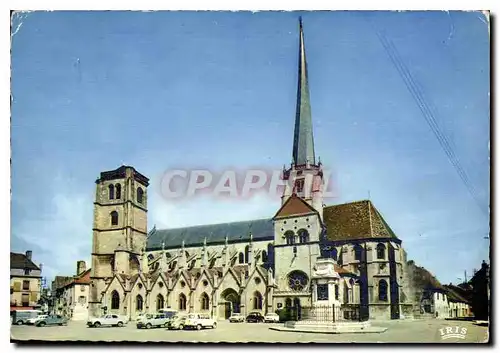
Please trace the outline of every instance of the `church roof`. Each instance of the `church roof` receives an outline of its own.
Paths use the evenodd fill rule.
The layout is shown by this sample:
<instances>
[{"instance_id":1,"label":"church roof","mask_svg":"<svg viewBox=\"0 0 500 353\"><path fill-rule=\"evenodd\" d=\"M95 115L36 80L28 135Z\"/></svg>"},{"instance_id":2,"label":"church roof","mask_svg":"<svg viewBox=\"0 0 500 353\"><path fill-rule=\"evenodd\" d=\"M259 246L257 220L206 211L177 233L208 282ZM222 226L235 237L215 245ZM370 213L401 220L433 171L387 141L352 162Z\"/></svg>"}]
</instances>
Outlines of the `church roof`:
<instances>
[{"instance_id":1,"label":"church roof","mask_svg":"<svg viewBox=\"0 0 500 353\"><path fill-rule=\"evenodd\" d=\"M147 251L157 250L162 249L162 243L164 243L165 249L180 248L184 239L184 246L203 246L204 238L207 237L207 245L223 245L227 235L228 243L248 242L250 239L250 231L254 241L270 240L274 240L274 230L272 218L255 220L196 226L170 229L153 229L149 234L147 245Z\"/></svg>"},{"instance_id":2,"label":"church roof","mask_svg":"<svg viewBox=\"0 0 500 353\"><path fill-rule=\"evenodd\" d=\"M305 201L294 194L293 193L277 212L273 219L284 218L292 216L297 216L315 213L317 213L317 211Z\"/></svg>"},{"instance_id":3,"label":"church roof","mask_svg":"<svg viewBox=\"0 0 500 353\"><path fill-rule=\"evenodd\" d=\"M371 201L366 200L342 204L329 206L323 208L323 220L327 229L327 240L333 241L362 239L371 238L391 238L398 239L396 235L385 221L382 216L374 206Z\"/></svg>"}]
</instances>

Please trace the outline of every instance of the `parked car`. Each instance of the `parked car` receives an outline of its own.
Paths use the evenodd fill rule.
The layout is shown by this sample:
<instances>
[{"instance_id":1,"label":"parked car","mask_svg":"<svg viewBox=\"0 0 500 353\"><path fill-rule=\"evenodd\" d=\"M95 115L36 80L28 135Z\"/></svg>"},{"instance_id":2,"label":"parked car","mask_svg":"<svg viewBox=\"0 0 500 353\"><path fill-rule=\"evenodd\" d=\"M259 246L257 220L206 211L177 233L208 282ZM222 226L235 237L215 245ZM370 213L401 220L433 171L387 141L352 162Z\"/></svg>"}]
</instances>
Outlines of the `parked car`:
<instances>
[{"instance_id":1,"label":"parked car","mask_svg":"<svg viewBox=\"0 0 500 353\"><path fill-rule=\"evenodd\" d=\"M245 317L240 313L233 313L229 318L229 322L233 323L234 322L245 322Z\"/></svg>"},{"instance_id":2,"label":"parked car","mask_svg":"<svg viewBox=\"0 0 500 353\"><path fill-rule=\"evenodd\" d=\"M246 318L246 322L250 323L251 322L256 323L263 322L264 320L264 318L261 313L257 312L251 312Z\"/></svg>"},{"instance_id":3,"label":"parked car","mask_svg":"<svg viewBox=\"0 0 500 353\"><path fill-rule=\"evenodd\" d=\"M28 319L35 318L42 314L43 314L43 312L39 310L14 310L12 314L12 323L14 323L17 325L21 325L26 324Z\"/></svg>"},{"instance_id":4,"label":"parked car","mask_svg":"<svg viewBox=\"0 0 500 353\"><path fill-rule=\"evenodd\" d=\"M185 325L186 317L187 319L186 315L178 314L173 317L167 322L167 329L170 330L183 330Z\"/></svg>"},{"instance_id":5,"label":"parked car","mask_svg":"<svg viewBox=\"0 0 500 353\"><path fill-rule=\"evenodd\" d=\"M278 323L280 322L279 315L275 313L269 313L264 316L264 322Z\"/></svg>"},{"instance_id":6,"label":"parked car","mask_svg":"<svg viewBox=\"0 0 500 353\"><path fill-rule=\"evenodd\" d=\"M167 324L170 319L170 315L168 315L165 313L160 313L158 314L148 315L144 318L137 322L137 328L144 328L149 329L155 327L166 327Z\"/></svg>"},{"instance_id":7,"label":"parked car","mask_svg":"<svg viewBox=\"0 0 500 353\"><path fill-rule=\"evenodd\" d=\"M184 324L184 328L195 328L198 330L202 330L200 329L210 327L215 329L217 325L216 320L212 318L211 318L209 314L197 313L193 313L188 315L186 319Z\"/></svg>"},{"instance_id":8,"label":"parked car","mask_svg":"<svg viewBox=\"0 0 500 353\"><path fill-rule=\"evenodd\" d=\"M38 315L37 317L33 318L31 318L27 319L26 324L29 325L35 325L36 321L40 319L43 319L48 317L48 315Z\"/></svg>"},{"instance_id":9,"label":"parked car","mask_svg":"<svg viewBox=\"0 0 500 353\"><path fill-rule=\"evenodd\" d=\"M129 320L125 317L114 314L108 314L98 318L90 318L87 322L88 327L89 327L112 326L123 327L128 321Z\"/></svg>"},{"instance_id":10,"label":"parked car","mask_svg":"<svg viewBox=\"0 0 500 353\"><path fill-rule=\"evenodd\" d=\"M68 320L60 315L49 315L44 318L39 319L35 322L35 326L42 327L50 325L58 325L60 326L67 325Z\"/></svg>"}]
</instances>

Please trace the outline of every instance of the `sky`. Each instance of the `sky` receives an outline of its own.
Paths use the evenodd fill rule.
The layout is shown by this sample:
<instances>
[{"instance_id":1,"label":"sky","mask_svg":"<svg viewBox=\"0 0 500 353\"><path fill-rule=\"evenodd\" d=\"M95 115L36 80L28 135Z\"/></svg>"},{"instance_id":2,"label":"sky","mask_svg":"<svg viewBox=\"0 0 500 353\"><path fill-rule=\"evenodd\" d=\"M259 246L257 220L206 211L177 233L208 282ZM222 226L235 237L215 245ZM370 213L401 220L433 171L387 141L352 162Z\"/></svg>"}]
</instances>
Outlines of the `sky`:
<instances>
[{"instance_id":1,"label":"sky","mask_svg":"<svg viewBox=\"0 0 500 353\"><path fill-rule=\"evenodd\" d=\"M272 217L280 206L280 200L260 194L248 199L225 199L203 196L181 202L163 198L160 185L165 171L181 168L190 170L201 167L216 171L240 169L280 169L291 161L297 83L298 17L303 16L316 155L320 156L324 167L333 173L336 195L327 205L370 198L400 239L410 259L431 271L443 284L460 282L485 260L489 262L489 174L490 96L489 36L485 18L480 13L468 12L59 12L28 12L15 17L12 24L11 69L11 190L11 252L33 251L34 262L43 264L43 274L49 282L56 275L73 275L78 260L90 261L95 181L101 172L130 164L152 180L148 190L148 227L166 228ZM473 198L432 131L377 33L390 41L413 78L475 191Z\"/></svg>"}]
</instances>

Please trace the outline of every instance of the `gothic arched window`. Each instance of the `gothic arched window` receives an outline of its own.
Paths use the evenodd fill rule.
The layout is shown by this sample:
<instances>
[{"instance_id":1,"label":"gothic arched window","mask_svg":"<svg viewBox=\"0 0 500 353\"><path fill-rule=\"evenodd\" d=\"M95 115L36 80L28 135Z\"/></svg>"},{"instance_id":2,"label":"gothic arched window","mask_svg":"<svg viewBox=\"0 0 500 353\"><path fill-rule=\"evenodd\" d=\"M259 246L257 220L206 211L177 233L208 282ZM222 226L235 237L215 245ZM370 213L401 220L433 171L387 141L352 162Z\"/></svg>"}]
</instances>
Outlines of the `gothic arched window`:
<instances>
[{"instance_id":1,"label":"gothic arched window","mask_svg":"<svg viewBox=\"0 0 500 353\"><path fill-rule=\"evenodd\" d=\"M112 211L110 215L111 217L111 225L118 225L118 212L116 211Z\"/></svg>"},{"instance_id":2,"label":"gothic arched window","mask_svg":"<svg viewBox=\"0 0 500 353\"><path fill-rule=\"evenodd\" d=\"M114 309L119 309L120 305L120 298L118 292L115 290L114 290L111 295L111 309L116 310Z\"/></svg>"},{"instance_id":3,"label":"gothic arched window","mask_svg":"<svg viewBox=\"0 0 500 353\"><path fill-rule=\"evenodd\" d=\"M303 229L302 229L298 231L299 239L299 243L307 243L309 240L309 234L307 230Z\"/></svg>"},{"instance_id":4,"label":"gothic arched window","mask_svg":"<svg viewBox=\"0 0 500 353\"><path fill-rule=\"evenodd\" d=\"M108 187L108 189L109 199L111 200L115 198L114 193L114 185L110 184Z\"/></svg>"},{"instance_id":5,"label":"gothic arched window","mask_svg":"<svg viewBox=\"0 0 500 353\"><path fill-rule=\"evenodd\" d=\"M121 199L121 184L117 184L115 185L116 193L116 199Z\"/></svg>"},{"instance_id":6,"label":"gothic arched window","mask_svg":"<svg viewBox=\"0 0 500 353\"><path fill-rule=\"evenodd\" d=\"M202 306L202 310L209 310L209 298L207 294L205 293L203 293L201 297Z\"/></svg>"},{"instance_id":7,"label":"gothic arched window","mask_svg":"<svg viewBox=\"0 0 500 353\"><path fill-rule=\"evenodd\" d=\"M268 258L267 253L264 249L262 252L262 261L263 263L267 263L268 262Z\"/></svg>"},{"instance_id":8,"label":"gothic arched window","mask_svg":"<svg viewBox=\"0 0 500 353\"><path fill-rule=\"evenodd\" d=\"M354 246L355 260L360 261L361 261L362 257L362 253L363 249L360 244L357 244Z\"/></svg>"},{"instance_id":9,"label":"gothic arched window","mask_svg":"<svg viewBox=\"0 0 500 353\"><path fill-rule=\"evenodd\" d=\"M186 297L182 292L179 296L179 310L183 311L186 310Z\"/></svg>"},{"instance_id":10,"label":"gothic arched window","mask_svg":"<svg viewBox=\"0 0 500 353\"><path fill-rule=\"evenodd\" d=\"M376 248L377 252L377 259L385 259L385 252L386 248L384 244L380 243L379 243Z\"/></svg>"},{"instance_id":11,"label":"gothic arched window","mask_svg":"<svg viewBox=\"0 0 500 353\"><path fill-rule=\"evenodd\" d=\"M244 263L244 255L243 253L239 253L239 263L242 264Z\"/></svg>"},{"instance_id":12,"label":"gothic arched window","mask_svg":"<svg viewBox=\"0 0 500 353\"><path fill-rule=\"evenodd\" d=\"M142 204L143 202L144 191L143 190L141 187L138 187L137 190L137 202Z\"/></svg>"},{"instance_id":13,"label":"gothic arched window","mask_svg":"<svg viewBox=\"0 0 500 353\"><path fill-rule=\"evenodd\" d=\"M257 291L254 293L253 300L253 309L256 310L260 310L262 309L262 305L263 299L261 294Z\"/></svg>"},{"instance_id":14,"label":"gothic arched window","mask_svg":"<svg viewBox=\"0 0 500 353\"><path fill-rule=\"evenodd\" d=\"M290 288L294 291L302 291L304 290L308 283L308 278L307 276L304 272L296 270L291 272L288 276L288 284Z\"/></svg>"},{"instance_id":15,"label":"gothic arched window","mask_svg":"<svg viewBox=\"0 0 500 353\"><path fill-rule=\"evenodd\" d=\"M295 236L293 232L293 231L288 230L290 231L285 232L285 237L287 246L288 245L293 245L295 242Z\"/></svg>"},{"instance_id":16,"label":"gothic arched window","mask_svg":"<svg viewBox=\"0 0 500 353\"><path fill-rule=\"evenodd\" d=\"M136 311L142 311L143 309L143 299L141 295L137 295L136 300Z\"/></svg>"},{"instance_id":17,"label":"gothic arched window","mask_svg":"<svg viewBox=\"0 0 500 353\"><path fill-rule=\"evenodd\" d=\"M159 311L159 310L164 308L164 299L163 295L159 294L158 294L156 302L157 311Z\"/></svg>"},{"instance_id":18,"label":"gothic arched window","mask_svg":"<svg viewBox=\"0 0 500 353\"><path fill-rule=\"evenodd\" d=\"M338 256L337 249L334 247L332 247L330 251L330 258L335 259L333 260L337 260Z\"/></svg>"},{"instance_id":19,"label":"gothic arched window","mask_svg":"<svg viewBox=\"0 0 500 353\"><path fill-rule=\"evenodd\" d=\"M245 263L248 263L249 261L249 253L250 255L249 248L249 247L248 244L245 248Z\"/></svg>"},{"instance_id":20,"label":"gothic arched window","mask_svg":"<svg viewBox=\"0 0 500 353\"><path fill-rule=\"evenodd\" d=\"M388 286L387 281L383 279L382 278L379 282L379 301L386 301L388 300L387 296L387 292Z\"/></svg>"}]
</instances>

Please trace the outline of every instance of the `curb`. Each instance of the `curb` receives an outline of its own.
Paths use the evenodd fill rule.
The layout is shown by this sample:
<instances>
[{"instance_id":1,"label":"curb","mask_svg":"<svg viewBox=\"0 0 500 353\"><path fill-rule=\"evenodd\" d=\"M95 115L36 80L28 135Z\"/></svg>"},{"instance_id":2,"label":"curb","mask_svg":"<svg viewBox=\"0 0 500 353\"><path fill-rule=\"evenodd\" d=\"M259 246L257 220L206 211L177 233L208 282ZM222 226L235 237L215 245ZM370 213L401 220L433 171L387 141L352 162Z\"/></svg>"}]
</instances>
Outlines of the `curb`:
<instances>
[{"instance_id":1,"label":"curb","mask_svg":"<svg viewBox=\"0 0 500 353\"><path fill-rule=\"evenodd\" d=\"M299 329L276 327L270 327L269 329L274 331L289 332L311 333L332 334L352 334L375 333L382 333L388 330L387 328L379 327L370 327L364 330L349 331L337 330L315 330Z\"/></svg>"}]
</instances>

